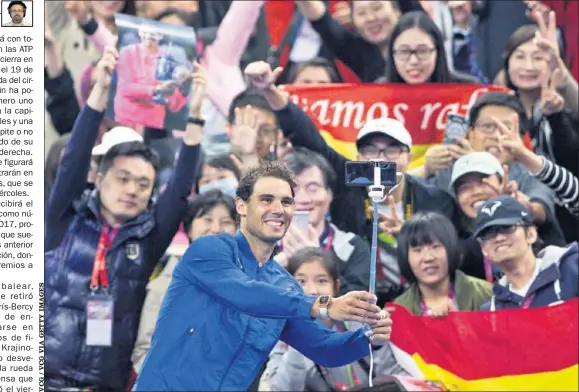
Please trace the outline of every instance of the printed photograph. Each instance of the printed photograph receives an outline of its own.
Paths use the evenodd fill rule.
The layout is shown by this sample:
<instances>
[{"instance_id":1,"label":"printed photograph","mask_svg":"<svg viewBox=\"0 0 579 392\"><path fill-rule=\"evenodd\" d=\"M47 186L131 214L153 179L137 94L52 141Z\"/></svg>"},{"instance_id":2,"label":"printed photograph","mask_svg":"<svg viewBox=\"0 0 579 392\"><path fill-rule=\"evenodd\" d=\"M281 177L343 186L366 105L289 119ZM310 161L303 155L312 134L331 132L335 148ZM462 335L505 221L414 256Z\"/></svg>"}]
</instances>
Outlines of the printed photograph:
<instances>
[{"instance_id":1,"label":"printed photograph","mask_svg":"<svg viewBox=\"0 0 579 392\"><path fill-rule=\"evenodd\" d=\"M141 125L152 128L174 130L185 130L188 116L189 96L192 90L192 79L193 63L196 58L196 38L194 30L190 27L171 25L117 13L115 19L118 30L119 42L118 41L119 57L111 84L109 105L107 111L107 117L124 125Z\"/></svg>"},{"instance_id":2,"label":"printed photograph","mask_svg":"<svg viewBox=\"0 0 579 392\"><path fill-rule=\"evenodd\" d=\"M1 2L2 11L1 9L1 17L2 27L32 27L33 6L32 1L23 1L17 0L13 1L3 0Z\"/></svg>"}]
</instances>

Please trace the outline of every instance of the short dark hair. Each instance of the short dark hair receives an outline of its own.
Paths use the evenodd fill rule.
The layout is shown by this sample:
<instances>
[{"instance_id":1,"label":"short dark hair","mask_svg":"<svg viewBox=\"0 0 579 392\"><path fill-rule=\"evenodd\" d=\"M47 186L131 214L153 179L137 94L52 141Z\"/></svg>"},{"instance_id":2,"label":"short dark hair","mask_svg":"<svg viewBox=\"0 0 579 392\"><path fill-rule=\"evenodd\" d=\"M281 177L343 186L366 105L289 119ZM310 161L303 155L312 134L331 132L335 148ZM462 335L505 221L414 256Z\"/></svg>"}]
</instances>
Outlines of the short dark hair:
<instances>
[{"instance_id":1,"label":"short dark hair","mask_svg":"<svg viewBox=\"0 0 579 392\"><path fill-rule=\"evenodd\" d=\"M248 105L252 106L253 108L260 109L267 111L271 111L273 114L273 109L260 91L252 88L248 88L233 98L229 108L228 117L228 122L232 125L235 121L235 109L239 107L244 107Z\"/></svg>"},{"instance_id":2,"label":"short dark hair","mask_svg":"<svg viewBox=\"0 0 579 392\"><path fill-rule=\"evenodd\" d=\"M453 281L456 270L460 267L462 260L462 256L460 243L456 229L450 220L443 215L437 212L418 212L405 222L402 227L397 239L397 259L401 274L410 283L415 283L417 280L410 266L408 254L409 248L439 242L445 247L447 255L448 269L449 276Z\"/></svg>"},{"instance_id":3,"label":"short dark hair","mask_svg":"<svg viewBox=\"0 0 579 392\"><path fill-rule=\"evenodd\" d=\"M115 158L120 157L134 157L141 158L152 165L156 174L159 168L159 158L156 152L142 142L138 141L126 142L115 145L109 149L102 159L99 164L98 172L104 175L113 165Z\"/></svg>"},{"instance_id":4,"label":"short dark hair","mask_svg":"<svg viewBox=\"0 0 579 392\"><path fill-rule=\"evenodd\" d=\"M7 11L8 9L9 13L11 12L11 8L15 5L19 5L23 7L24 11L24 15L26 15L26 13L27 7L23 1L15 0L17 1L11 1L8 6Z\"/></svg>"},{"instance_id":5,"label":"short dark hair","mask_svg":"<svg viewBox=\"0 0 579 392\"><path fill-rule=\"evenodd\" d=\"M219 169L223 169L232 171L238 180L239 180L241 176L241 172L239 168L232 160L228 154L224 154L215 156L208 159L203 163L206 165L215 168Z\"/></svg>"},{"instance_id":6,"label":"short dark hair","mask_svg":"<svg viewBox=\"0 0 579 392\"><path fill-rule=\"evenodd\" d=\"M194 220L205 215L214 208L221 205L225 206L231 217L235 221L237 221L237 214L235 204L233 198L223 193L219 190L215 189L196 196L188 205L188 209L183 221L185 231L188 235L190 231Z\"/></svg>"},{"instance_id":7,"label":"short dark hair","mask_svg":"<svg viewBox=\"0 0 579 392\"><path fill-rule=\"evenodd\" d=\"M297 147L289 155L284 158L284 162L295 175L300 175L305 170L312 167L316 167L321 171L325 188L334 190L335 188L337 180L337 176L334 170L325 157L317 153L302 147Z\"/></svg>"},{"instance_id":8,"label":"short dark hair","mask_svg":"<svg viewBox=\"0 0 579 392\"><path fill-rule=\"evenodd\" d=\"M386 73L386 80L391 83L406 83L397 70L394 60L394 44L397 37L407 30L414 28L418 28L431 37L437 54L435 68L428 82L433 83L450 83L452 78L448 63L442 34L432 19L423 11L411 11L402 15L393 30L388 45L388 58L392 60L387 62Z\"/></svg>"},{"instance_id":9,"label":"short dark hair","mask_svg":"<svg viewBox=\"0 0 579 392\"><path fill-rule=\"evenodd\" d=\"M498 106L507 107L516 112L519 116L520 121L522 121L526 118L524 108L519 98L515 95L504 92L487 92L479 97L470 109L468 117L469 124L472 128L477 121L482 109L487 106Z\"/></svg>"},{"instance_id":10,"label":"short dark hair","mask_svg":"<svg viewBox=\"0 0 579 392\"><path fill-rule=\"evenodd\" d=\"M337 293L339 289L337 284L339 277L339 264L333 253L326 250L320 247L306 247L299 250L289 258L286 270L292 275L295 275L296 271L305 263L313 261L318 261L321 263L328 274L334 281Z\"/></svg>"},{"instance_id":11,"label":"short dark hair","mask_svg":"<svg viewBox=\"0 0 579 392\"><path fill-rule=\"evenodd\" d=\"M400 8L398 4L397 0L389 0L389 3L392 5L393 9L399 13L400 13ZM354 5L356 2L354 1L351 1L349 2L352 13L354 10Z\"/></svg>"},{"instance_id":12,"label":"short dark hair","mask_svg":"<svg viewBox=\"0 0 579 392\"><path fill-rule=\"evenodd\" d=\"M156 15L152 20L159 21L165 18L171 16L175 16L179 18L186 26L191 26L193 22L192 14L190 14L180 9L175 8L171 7L168 7Z\"/></svg>"},{"instance_id":13,"label":"short dark hair","mask_svg":"<svg viewBox=\"0 0 579 392\"><path fill-rule=\"evenodd\" d=\"M282 162L278 161L265 161L260 164L252 167L245 173L241 179L237 189L236 196L245 201L248 201L252 194L256 183L260 178L268 177L280 179L287 182L290 185L292 196L295 196L295 190L296 184L293 172Z\"/></svg>"},{"instance_id":14,"label":"short dark hair","mask_svg":"<svg viewBox=\"0 0 579 392\"><path fill-rule=\"evenodd\" d=\"M504 59L505 81L506 86L512 90L517 91L517 87L511 82L509 75L509 60L511 56L517 48L521 45L534 39L536 34L539 30L536 25L524 25L516 29L507 40L505 47L505 51L503 55Z\"/></svg>"},{"instance_id":15,"label":"short dark hair","mask_svg":"<svg viewBox=\"0 0 579 392\"><path fill-rule=\"evenodd\" d=\"M288 76L288 83L294 83L300 73L307 68L323 68L328 74L332 83L340 83L341 81L339 76L335 69L332 65L326 58L320 57L316 57L309 60L297 63L292 66Z\"/></svg>"}]
</instances>

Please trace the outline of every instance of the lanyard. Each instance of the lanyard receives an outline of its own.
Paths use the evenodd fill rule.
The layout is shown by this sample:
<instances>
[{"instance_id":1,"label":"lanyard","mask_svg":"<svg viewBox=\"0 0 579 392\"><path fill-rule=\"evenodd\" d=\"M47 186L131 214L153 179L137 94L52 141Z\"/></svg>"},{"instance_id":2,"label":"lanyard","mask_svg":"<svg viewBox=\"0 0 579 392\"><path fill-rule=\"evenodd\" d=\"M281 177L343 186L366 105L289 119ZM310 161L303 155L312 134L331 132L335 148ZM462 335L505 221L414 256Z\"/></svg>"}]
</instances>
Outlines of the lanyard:
<instances>
[{"instance_id":1,"label":"lanyard","mask_svg":"<svg viewBox=\"0 0 579 392\"><path fill-rule=\"evenodd\" d=\"M99 286L99 277L100 279L100 287L104 288L108 288L108 274L106 268L106 254L111 245L113 239L118 232L118 228L112 230L106 225L104 225L100 235L94 260L93 269L91 279L90 288L95 291Z\"/></svg>"},{"instance_id":2,"label":"lanyard","mask_svg":"<svg viewBox=\"0 0 579 392\"><path fill-rule=\"evenodd\" d=\"M420 301L421 315L426 316L424 315L428 315L428 308L422 298ZM448 298L453 302L455 301L455 296L453 288L451 284L449 288Z\"/></svg>"},{"instance_id":3,"label":"lanyard","mask_svg":"<svg viewBox=\"0 0 579 392\"><path fill-rule=\"evenodd\" d=\"M521 308L524 309L528 309L530 306L534 298L535 294L530 295L532 296L527 297L523 303L522 302Z\"/></svg>"},{"instance_id":4,"label":"lanyard","mask_svg":"<svg viewBox=\"0 0 579 392\"><path fill-rule=\"evenodd\" d=\"M321 246L327 251L329 251L331 249L334 238L334 230L330 227L327 235L324 241L322 241Z\"/></svg>"},{"instance_id":5,"label":"lanyard","mask_svg":"<svg viewBox=\"0 0 579 392\"><path fill-rule=\"evenodd\" d=\"M493 277L491 260L486 256L484 256L483 259L486 280L491 283L495 282L494 281Z\"/></svg>"},{"instance_id":6,"label":"lanyard","mask_svg":"<svg viewBox=\"0 0 579 392\"><path fill-rule=\"evenodd\" d=\"M316 367L325 384L329 391L347 391L361 384L361 380L359 378L356 374L352 365L353 364L349 364L344 366L347 374L349 386L344 384L336 382L332 382L327 379L327 370L316 364ZM343 332L347 330L347 325L344 321L344 328L338 323L334 325L338 332ZM361 358L358 362L363 361Z\"/></svg>"}]
</instances>

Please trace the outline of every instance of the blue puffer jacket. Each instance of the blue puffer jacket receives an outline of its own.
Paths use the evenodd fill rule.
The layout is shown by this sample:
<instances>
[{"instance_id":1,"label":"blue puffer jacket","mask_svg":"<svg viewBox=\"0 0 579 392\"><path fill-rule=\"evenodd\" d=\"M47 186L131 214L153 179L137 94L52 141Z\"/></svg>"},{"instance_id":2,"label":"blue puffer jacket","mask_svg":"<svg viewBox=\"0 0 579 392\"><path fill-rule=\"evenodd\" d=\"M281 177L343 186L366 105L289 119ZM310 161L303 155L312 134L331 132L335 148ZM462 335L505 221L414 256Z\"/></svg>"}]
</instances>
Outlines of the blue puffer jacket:
<instances>
[{"instance_id":1,"label":"blue puffer jacket","mask_svg":"<svg viewBox=\"0 0 579 392\"><path fill-rule=\"evenodd\" d=\"M228 234L201 237L192 244L174 270L173 278L163 300L151 346L134 389L136 391L240 391L248 388L279 338L325 368L349 364L369 354L369 343L362 330L338 333L327 328L320 322L311 319L309 314L315 298L305 294L296 280L273 260L260 264L255 260L245 236L239 232L235 237Z\"/></svg>"},{"instance_id":2,"label":"blue puffer jacket","mask_svg":"<svg viewBox=\"0 0 579 392\"><path fill-rule=\"evenodd\" d=\"M71 385L92 385L117 389L126 387L131 368L130 354L135 340L146 284L155 264L143 262L150 250L147 238L154 226L153 216L148 210L118 232L107 254L107 268L109 275L109 291L114 299L113 347L93 347L85 345L86 317L86 306L96 247L102 227L95 208L98 200L93 197L84 205L79 207L79 213L71 225L61 245L45 254L45 374L54 388L67 386L66 379L75 380Z\"/></svg>"},{"instance_id":3,"label":"blue puffer jacket","mask_svg":"<svg viewBox=\"0 0 579 392\"><path fill-rule=\"evenodd\" d=\"M83 196L93 148L104 112L94 111L87 103L79 114L61 161L56 179L46 206L45 227L45 378L47 389L78 388L92 387L100 389L125 390L131 371L130 356L134 345L148 278L174 236L187 209L187 197L194 182L200 147L182 145L172 178L156 203L121 228L107 252L106 263L109 281L109 291L114 301L113 347L86 346L86 305L95 255L102 227L98 192Z\"/></svg>"}]
</instances>

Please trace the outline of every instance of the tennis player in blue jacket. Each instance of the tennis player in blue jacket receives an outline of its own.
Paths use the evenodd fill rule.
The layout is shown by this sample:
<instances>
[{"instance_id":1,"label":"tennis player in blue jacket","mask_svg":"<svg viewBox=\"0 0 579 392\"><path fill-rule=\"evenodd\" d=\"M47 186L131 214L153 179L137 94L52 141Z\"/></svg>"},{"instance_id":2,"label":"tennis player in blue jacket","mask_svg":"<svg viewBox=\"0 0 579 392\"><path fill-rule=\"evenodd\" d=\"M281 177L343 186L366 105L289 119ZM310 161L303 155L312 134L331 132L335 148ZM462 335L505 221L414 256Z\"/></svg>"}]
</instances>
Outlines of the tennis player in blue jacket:
<instances>
[{"instance_id":1,"label":"tennis player in blue jacket","mask_svg":"<svg viewBox=\"0 0 579 392\"><path fill-rule=\"evenodd\" d=\"M145 360L135 386L134 391L188 390L221 391L236 391L247 390L278 340L282 340L315 362L325 367L343 366L368 355L372 346L379 346L389 340L392 323L388 313L375 306L375 296L366 292L351 292L339 298L313 297L305 294L296 280L272 259L273 246L283 237L293 217L295 184L291 171L280 162L271 162L251 169L241 180L237 192L236 206L240 219L240 232L235 236L224 234L202 237L193 242L174 270L172 281L164 298L149 352ZM325 317L362 322L370 326L371 330L360 329L354 332L336 332L329 329L316 319Z\"/></svg>"}]
</instances>

